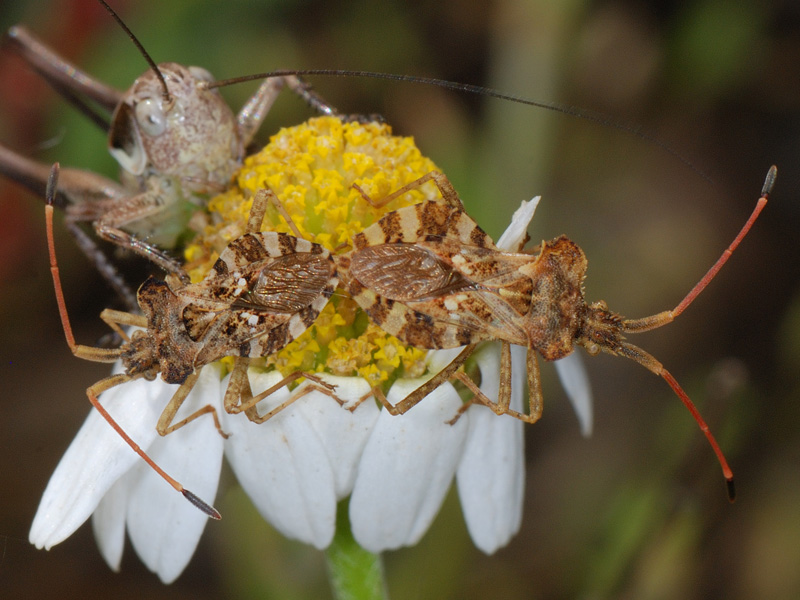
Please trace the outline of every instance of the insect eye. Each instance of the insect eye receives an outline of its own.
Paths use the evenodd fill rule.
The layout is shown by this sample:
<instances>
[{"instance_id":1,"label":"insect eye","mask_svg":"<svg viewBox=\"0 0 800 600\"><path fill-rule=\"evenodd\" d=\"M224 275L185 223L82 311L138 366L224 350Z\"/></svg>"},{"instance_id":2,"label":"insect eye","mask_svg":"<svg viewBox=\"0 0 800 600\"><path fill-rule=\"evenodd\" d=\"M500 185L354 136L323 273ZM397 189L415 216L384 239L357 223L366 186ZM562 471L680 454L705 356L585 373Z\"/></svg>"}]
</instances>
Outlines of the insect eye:
<instances>
[{"instance_id":1,"label":"insect eye","mask_svg":"<svg viewBox=\"0 0 800 600\"><path fill-rule=\"evenodd\" d=\"M144 99L136 104L135 111L136 119L139 125L144 132L151 137L155 137L163 134L167 127L166 119L159 102L153 99Z\"/></svg>"}]
</instances>

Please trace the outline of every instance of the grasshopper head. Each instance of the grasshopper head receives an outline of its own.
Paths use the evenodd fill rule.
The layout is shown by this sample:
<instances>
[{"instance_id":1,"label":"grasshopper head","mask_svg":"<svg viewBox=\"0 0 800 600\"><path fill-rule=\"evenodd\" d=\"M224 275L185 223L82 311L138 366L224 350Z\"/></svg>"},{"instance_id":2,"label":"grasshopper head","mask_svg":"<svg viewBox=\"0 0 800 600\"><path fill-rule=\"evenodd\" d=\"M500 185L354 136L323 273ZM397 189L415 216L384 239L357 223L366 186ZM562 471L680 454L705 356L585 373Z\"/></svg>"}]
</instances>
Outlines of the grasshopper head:
<instances>
[{"instance_id":1,"label":"grasshopper head","mask_svg":"<svg viewBox=\"0 0 800 600\"><path fill-rule=\"evenodd\" d=\"M114 112L109 137L110 152L126 172L140 179L155 176L176 177L188 192L209 193L224 189L242 159L243 151L234 114L216 90L207 90L203 84L213 81L212 75L200 67L185 67L176 63L163 63L158 67L166 82L168 95L154 71L149 70L136 80Z\"/></svg>"}]
</instances>

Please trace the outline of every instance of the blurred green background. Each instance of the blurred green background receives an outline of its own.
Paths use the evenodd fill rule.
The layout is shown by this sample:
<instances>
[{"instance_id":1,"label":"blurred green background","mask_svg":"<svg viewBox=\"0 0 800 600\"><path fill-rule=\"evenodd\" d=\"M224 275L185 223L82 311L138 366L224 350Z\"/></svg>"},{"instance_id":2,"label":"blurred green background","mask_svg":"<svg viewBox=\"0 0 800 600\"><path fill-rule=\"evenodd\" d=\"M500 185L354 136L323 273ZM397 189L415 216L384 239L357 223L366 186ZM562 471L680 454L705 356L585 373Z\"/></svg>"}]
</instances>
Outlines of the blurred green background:
<instances>
[{"instance_id":1,"label":"blurred green background","mask_svg":"<svg viewBox=\"0 0 800 600\"><path fill-rule=\"evenodd\" d=\"M494 236L501 232L521 199L544 195L530 233L535 242L565 233L582 246L590 260L586 294L633 318L675 306L726 246L750 213L770 164L781 169L773 199L748 238L714 283L675 324L635 340L665 364L699 405L735 470L740 498L729 506L716 460L693 420L663 382L629 360L585 357L595 392L595 434L584 440L551 367L544 366L546 415L526 430L527 488L523 529L507 548L488 558L471 546L454 493L419 546L388 554L386 562L392 599L420 598L800 598L800 267L796 240L800 222L800 5L794 0L607 1L429 0L408 3L172 0L158 2L121 0L112 3L156 60L202 65L221 78L278 68L352 68L441 77L598 111L663 141L660 146L623 130L528 107L416 85L357 79L313 79L316 88L343 112L382 113L399 134L415 136L420 147L449 175L473 216ZM47 263L41 200L0 180L0 589L10 597L215 598L219 597L328 598L329 594L320 552L283 539L258 518L231 476L224 479L217 505L226 519L209 525L191 565L176 583L166 588L127 550L120 575L106 569L87 526L48 553L27 544L28 528L50 474L89 410L83 390L107 369L70 357L59 325ZM0 56L0 141L39 159L116 174L103 136L5 51ZM0 29L22 22L69 59L117 88L126 88L146 67L133 45L94 0L2 3ZM116 300L61 229L58 243L66 296L79 341L92 344L106 332L96 315ZM301 102L286 94L266 120L262 137L311 115ZM224 91L237 109L257 85L251 82Z\"/></svg>"}]
</instances>

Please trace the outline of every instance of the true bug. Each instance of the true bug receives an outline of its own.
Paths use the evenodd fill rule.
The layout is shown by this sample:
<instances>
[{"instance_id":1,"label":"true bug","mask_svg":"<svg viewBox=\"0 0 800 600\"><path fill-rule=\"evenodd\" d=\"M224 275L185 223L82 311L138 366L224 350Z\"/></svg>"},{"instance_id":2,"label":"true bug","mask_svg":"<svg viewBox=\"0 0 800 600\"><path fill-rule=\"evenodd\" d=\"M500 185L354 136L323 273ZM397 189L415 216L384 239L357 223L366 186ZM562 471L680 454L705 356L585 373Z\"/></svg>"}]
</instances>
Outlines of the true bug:
<instances>
[{"instance_id":1,"label":"true bug","mask_svg":"<svg viewBox=\"0 0 800 600\"><path fill-rule=\"evenodd\" d=\"M556 360L569 355L578 344L594 356L602 351L632 359L665 380L694 416L715 451L728 484L729 498L734 499L733 475L717 443L696 408L671 374L651 355L625 340L625 334L643 332L668 324L681 314L711 281L753 225L772 190L778 170L770 168L755 209L737 236L707 273L674 309L639 319L626 319L610 310L604 302L586 303L583 288L588 259L576 244L564 236L543 243L528 253L502 252L464 211L460 199L443 173L432 172L393 193L381 202L386 202L426 182L434 181L442 196L443 202L426 202L392 212L354 238L352 250L336 258L345 287L376 324L407 343L428 349L467 346L447 369L393 407L382 403L396 415L407 411L444 380L456 376L475 393L475 400L487 405L498 414L509 414L528 423L536 422L542 414L542 395L537 352L546 360ZM456 372L479 342L487 340L502 341L501 382L498 402L487 399L467 376ZM510 347L511 343L528 347L527 369L530 394L528 414L510 410Z\"/></svg>"},{"instance_id":2,"label":"true bug","mask_svg":"<svg viewBox=\"0 0 800 600\"><path fill-rule=\"evenodd\" d=\"M68 345L75 356L95 362L122 361L126 372L103 379L86 389L90 402L129 445L169 483L209 516L219 518L218 513L159 468L120 427L98 401L99 394L111 388L139 378L153 380L159 373L165 382L182 384L161 414L156 428L160 435L166 435L204 414L211 414L220 433L224 436L214 407L208 406L173 424L177 411L197 381L201 367L226 356L253 357L271 354L302 333L315 319L337 285L336 269L330 253L321 246L281 233L259 232L271 191L262 189L254 199L246 233L232 242L221 254L208 276L199 283L185 285L177 274L169 273L165 281L150 276L138 290L137 298L142 315L104 309L100 317L126 341L117 349L108 349L76 345L65 305L53 240L53 200L57 188L58 168L56 164L51 171L47 187L46 221L51 270L61 319ZM303 394L296 395L263 417L258 415L255 404L269 392L252 399L246 375L247 361L238 359L224 401L226 412L245 412L252 421L262 422ZM295 373L284 379L276 389L304 375L322 389L330 388L310 373ZM145 328L128 336L121 326Z\"/></svg>"},{"instance_id":3,"label":"true bug","mask_svg":"<svg viewBox=\"0 0 800 600\"><path fill-rule=\"evenodd\" d=\"M239 168L249 145L282 87L287 86L322 114L335 114L336 110L320 98L296 76L266 80L236 115L216 91L205 86L214 79L204 68L169 63L155 64L125 25L103 0L99 0L130 36L151 66L125 93L100 82L61 58L21 25L10 28L3 38L4 46L16 52L57 91L94 122L108 130L109 151L121 166L120 183L85 170L62 169L55 204L65 210L67 227L131 310L136 310L136 297L90 238L76 224L82 221L91 222L99 237L141 254L168 272L182 274L178 263L161 249L173 247L192 213L210 196L226 189L235 171ZM36 195L43 195L50 168L0 145L0 173L29 187ZM100 115L93 105L112 118Z\"/></svg>"}]
</instances>

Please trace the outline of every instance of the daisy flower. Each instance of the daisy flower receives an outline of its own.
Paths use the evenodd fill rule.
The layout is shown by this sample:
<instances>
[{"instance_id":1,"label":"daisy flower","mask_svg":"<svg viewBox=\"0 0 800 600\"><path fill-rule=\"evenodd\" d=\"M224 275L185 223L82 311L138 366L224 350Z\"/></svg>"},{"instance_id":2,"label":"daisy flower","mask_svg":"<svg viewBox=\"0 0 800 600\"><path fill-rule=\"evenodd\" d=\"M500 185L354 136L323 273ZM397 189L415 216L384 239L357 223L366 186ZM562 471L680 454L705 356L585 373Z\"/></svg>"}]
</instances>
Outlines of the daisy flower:
<instances>
[{"instance_id":1,"label":"daisy flower","mask_svg":"<svg viewBox=\"0 0 800 600\"><path fill-rule=\"evenodd\" d=\"M475 545L488 554L505 545L519 529L522 515L524 467L522 422L474 404L454 425L447 424L464 402L453 384L444 383L403 416L392 416L375 402L363 402L353 411L343 409L327 395L315 389L260 426L240 415L225 414L222 403L231 363L226 359L203 368L198 382L177 415L178 420L208 403L215 407L228 438L222 439L210 418L202 418L160 439L154 425L176 387L160 381L133 381L107 391L100 400L119 423L157 463L204 499L214 499L224 456L261 515L287 537L327 549L337 531L337 504L348 498L351 533L361 547L373 553L416 544L431 525L455 477L467 526ZM255 191L268 185L306 238L333 251L388 212L440 196L432 183L407 193L376 210L352 187L355 182L372 198L381 198L437 168L408 138L393 136L385 123L345 123L327 116L278 132L261 152L248 158L230 190L210 201L207 220L184 254L193 281L201 281L226 245L243 233ZM66 539L91 516L100 551L112 569L119 568L126 530L139 557L167 584L179 576L191 557L208 520L139 459L93 409L47 486L30 532L31 543L48 549ZM338 398L353 404L379 384L392 404L402 399L449 363L460 350L425 351L407 346L373 325L351 299L338 291L308 330L277 353L254 362L248 374L256 395L297 370L313 372L335 387ZM555 364L587 435L591 428L591 401L584 371L575 354ZM500 361L499 346L487 343L470 358L471 367L480 373L480 388L490 398L498 398ZM508 250L519 246L539 199L523 203L497 246ZM523 410L526 348L513 347L512 352L512 409ZM258 404L262 414L284 402L295 390L283 388ZM270 208L264 221L264 230L291 232L278 211Z\"/></svg>"}]
</instances>

